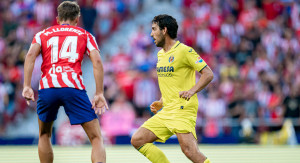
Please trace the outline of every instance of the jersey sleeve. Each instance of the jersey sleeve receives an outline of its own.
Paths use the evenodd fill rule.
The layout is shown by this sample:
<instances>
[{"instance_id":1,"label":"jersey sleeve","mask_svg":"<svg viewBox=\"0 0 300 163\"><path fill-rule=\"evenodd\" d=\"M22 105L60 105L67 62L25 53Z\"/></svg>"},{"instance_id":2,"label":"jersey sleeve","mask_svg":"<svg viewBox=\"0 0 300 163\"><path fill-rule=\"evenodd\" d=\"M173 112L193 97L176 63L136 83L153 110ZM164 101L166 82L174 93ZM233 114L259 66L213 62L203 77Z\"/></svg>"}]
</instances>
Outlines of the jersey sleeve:
<instances>
[{"instance_id":1,"label":"jersey sleeve","mask_svg":"<svg viewBox=\"0 0 300 163\"><path fill-rule=\"evenodd\" d=\"M207 66L206 62L200 57L201 56L197 54L193 48L190 48L187 53L186 55L185 53L185 55L187 59L187 64L194 68L195 70L199 72Z\"/></svg>"},{"instance_id":2,"label":"jersey sleeve","mask_svg":"<svg viewBox=\"0 0 300 163\"><path fill-rule=\"evenodd\" d=\"M95 38L92 34L88 33L87 34L87 54L90 54L91 51L95 49L99 51L101 51L99 49Z\"/></svg>"},{"instance_id":3,"label":"jersey sleeve","mask_svg":"<svg viewBox=\"0 0 300 163\"><path fill-rule=\"evenodd\" d=\"M31 44L38 43L41 47L41 40L40 35L45 31L41 31L37 33L34 37Z\"/></svg>"}]
</instances>

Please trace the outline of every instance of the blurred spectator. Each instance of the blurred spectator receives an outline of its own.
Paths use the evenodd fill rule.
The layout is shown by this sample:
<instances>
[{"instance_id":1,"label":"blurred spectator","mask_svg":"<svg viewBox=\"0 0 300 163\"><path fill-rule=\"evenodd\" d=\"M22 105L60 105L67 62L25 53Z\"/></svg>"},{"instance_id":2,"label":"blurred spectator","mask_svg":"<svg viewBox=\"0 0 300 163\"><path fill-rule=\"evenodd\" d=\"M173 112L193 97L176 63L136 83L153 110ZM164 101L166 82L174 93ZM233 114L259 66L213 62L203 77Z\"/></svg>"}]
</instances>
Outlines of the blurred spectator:
<instances>
[{"instance_id":1,"label":"blurred spectator","mask_svg":"<svg viewBox=\"0 0 300 163\"><path fill-rule=\"evenodd\" d=\"M287 96L286 97L283 102L284 110L284 117L289 118L299 118L300 116L300 97L297 89L295 88L293 89L291 89L290 94Z\"/></svg>"},{"instance_id":2,"label":"blurred spectator","mask_svg":"<svg viewBox=\"0 0 300 163\"><path fill-rule=\"evenodd\" d=\"M118 54L117 54L111 58L111 64L114 69L114 73L116 73L116 74L128 71L131 67L132 57L124 51L124 48L120 46L119 49L119 50Z\"/></svg>"},{"instance_id":3,"label":"blurred spectator","mask_svg":"<svg viewBox=\"0 0 300 163\"><path fill-rule=\"evenodd\" d=\"M222 124L220 120L224 118L226 114L226 104L223 98L218 97L218 93L214 91L215 92L210 92L210 95L203 105L204 117L207 119L204 130L204 135L208 137L217 137L222 134Z\"/></svg>"},{"instance_id":4,"label":"blurred spectator","mask_svg":"<svg viewBox=\"0 0 300 163\"><path fill-rule=\"evenodd\" d=\"M259 105L259 103L255 97L255 92L253 87L250 87L247 92L244 93L246 93L245 98L245 102L244 100L243 106L245 109L245 116L249 119L253 121L254 120L258 117Z\"/></svg>"},{"instance_id":5,"label":"blurred spectator","mask_svg":"<svg viewBox=\"0 0 300 163\"><path fill-rule=\"evenodd\" d=\"M116 98L114 102L110 105L110 110L108 111L104 114L103 115L101 119L102 129L107 137L114 143L114 138L117 136L125 135L129 135L130 132L133 128L133 126L135 118L135 113L132 104L128 101L126 99L126 95L125 97L124 93L119 93Z\"/></svg>"},{"instance_id":6,"label":"blurred spectator","mask_svg":"<svg viewBox=\"0 0 300 163\"><path fill-rule=\"evenodd\" d=\"M137 115L138 117L142 117L144 113L148 114L149 116L150 112L150 108L149 107L152 102L157 100L161 98L159 97L158 96L158 92L155 81L152 80L149 71L145 71L147 72L140 72L137 76L139 77L135 80L134 85L134 102L136 109Z\"/></svg>"},{"instance_id":7,"label":"blurred spectator","mask_svg":"<svg viewBox=\"0 0 300 163\"><path fill-rule=\"evenodd\" d=\"M275 0L264 0L263 3L263 10L265 11L267 19L272 20L274 20L276 17L282 13L284 7L282 3L282 2Z\"/></svg>"},{"instance_id":8,"label":"blurred spectator","mask_svg":"<svg viewBox=\"0 0 300 163\"><path fill-rule=\"evenodd\" d=\"M53 20L55 16L54 17L55 9L54 5L52 1L44 0L40 0L39 2L38 0L34 6L34 16L36 16L36 19L39 25L44 24L44 22L51 20Z\"/></svg>"},{"instance_id":9,"label":"blurred spectator","mask_svg":"<svg viewBox=\"0 0 300 163\"><path fill-rule=\"evenodd\" d=\"M79 125L70 125L69 119L60 125L57 132L57 144L65 146L71 146L82 145L88 142L88 138L82 127Z\"/></svg>"},{"instance_id":10,"label":"blurred spectator","mask_svg":"<svg viewBox=\"0 0 300 163\"><path fill-rule=\"evenodd\" d=\"M85 6L82 7L81 10L82 19L85 30L86 30L94 35L95 34L93 28L94 28L94 24L96 19L97 13L96 9L93 6L93 0L87 0Z\"/></svg>"},{"instance_id":11,"label":"blurred spectator","mask_svg":"<svg viewBox=\"0 0 300 163\"><path fill-rule=\"evenodd\" d=\"M198 47L202 48L205 53L207 53L211 52L211 43L212 45L213 36L211 32L207 27L206 23L203 23L199 25L197 32L196 43Z\"/></svg>"}]
</instances>

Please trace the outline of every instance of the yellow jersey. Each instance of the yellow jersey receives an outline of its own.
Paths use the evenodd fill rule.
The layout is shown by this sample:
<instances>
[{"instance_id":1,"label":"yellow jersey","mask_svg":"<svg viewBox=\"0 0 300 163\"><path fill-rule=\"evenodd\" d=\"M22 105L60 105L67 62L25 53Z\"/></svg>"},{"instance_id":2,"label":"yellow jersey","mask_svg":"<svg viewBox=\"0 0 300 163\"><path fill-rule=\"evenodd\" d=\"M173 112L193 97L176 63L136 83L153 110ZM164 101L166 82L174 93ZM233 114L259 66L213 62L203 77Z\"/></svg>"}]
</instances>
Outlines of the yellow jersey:
<instances>
[{"instance_id":1,"label":"yellow jersey","mask_svg":"<svg viewBox=\"0 0 300 163\"><path fill-rule=\"evenodd\" d=\"M163 109L156 114L161 118L166 119L170 119L187 118L196 121L198 106L198 101L197 94L195 94L191 97L189 101L179 97L179 91L187 91L193 87L196 82L195 75L195 71L199 72L207 66L204 60L196 53L194 49L181 43L178 40L171 49L167 53L162 49L158 52L157 71L159 87L162 95L163 103Z\"/></svg>"}]
</instances>

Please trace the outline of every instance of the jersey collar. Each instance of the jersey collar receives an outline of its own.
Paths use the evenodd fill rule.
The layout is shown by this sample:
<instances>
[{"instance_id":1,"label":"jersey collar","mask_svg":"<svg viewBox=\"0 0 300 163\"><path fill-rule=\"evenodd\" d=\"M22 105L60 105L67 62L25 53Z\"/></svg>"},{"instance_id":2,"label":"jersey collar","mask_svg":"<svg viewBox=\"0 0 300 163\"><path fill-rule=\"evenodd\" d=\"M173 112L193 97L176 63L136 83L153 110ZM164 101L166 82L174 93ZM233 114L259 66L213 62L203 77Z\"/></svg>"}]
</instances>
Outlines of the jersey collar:
<instances>
[{"instance_id":1,"label":"jersey collar","mask_svg":"<svg viewBox=\"0 0 300 163\"><path fill-rule=\"evenodd\" d=\"M181 44L180 41L176 41L176 42L172 48L170 49L175 49L177 47Z\"/></svg>"},{"instance_id":2,"label":"jersey collar","mask_svg":"<svg viewBox=\"0 0 300 163\"><path fill-rule=\"evenodd\" d=\"M162 48L162 52L165 54L167 54L173 50L181 44L180 41L176 41L176 42L171 48L168 52L165 52Z\"/></svg>"}]
</instances>

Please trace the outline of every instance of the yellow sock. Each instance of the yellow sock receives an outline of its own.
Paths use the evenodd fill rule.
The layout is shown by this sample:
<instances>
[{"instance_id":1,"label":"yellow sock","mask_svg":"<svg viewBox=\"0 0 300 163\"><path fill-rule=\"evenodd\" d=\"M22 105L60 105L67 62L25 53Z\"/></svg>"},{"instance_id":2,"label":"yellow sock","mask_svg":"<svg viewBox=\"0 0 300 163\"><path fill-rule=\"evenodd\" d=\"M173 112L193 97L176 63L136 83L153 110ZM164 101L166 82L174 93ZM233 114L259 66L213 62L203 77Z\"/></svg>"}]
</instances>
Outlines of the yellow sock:
<instances>
[{"instance_id":1,"label":"yellow sock","mask_svg":"<svg viewBox=\"0 0 300 163\"><path fill-rule=\"evenodd\" d=\"M144 145L139 148L138 151L144 155L146 157L153 163L170 163L169 161L161 150L157 147L151 143L148 143Z\"/></svg>"},{"instance_id":2,"label":"yellow sock","mask_svg":"<svg viewBox=\"0 0 300 163\"><path fill-rule=\"evenodd\" d=\"M211 163L209 159L207 157L206 160L205 159L204 163Z\"/></svg>"}]
</instances>

